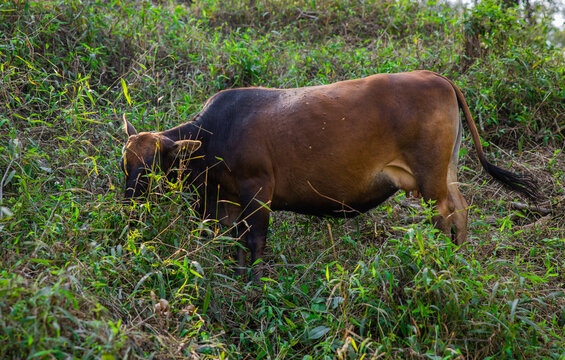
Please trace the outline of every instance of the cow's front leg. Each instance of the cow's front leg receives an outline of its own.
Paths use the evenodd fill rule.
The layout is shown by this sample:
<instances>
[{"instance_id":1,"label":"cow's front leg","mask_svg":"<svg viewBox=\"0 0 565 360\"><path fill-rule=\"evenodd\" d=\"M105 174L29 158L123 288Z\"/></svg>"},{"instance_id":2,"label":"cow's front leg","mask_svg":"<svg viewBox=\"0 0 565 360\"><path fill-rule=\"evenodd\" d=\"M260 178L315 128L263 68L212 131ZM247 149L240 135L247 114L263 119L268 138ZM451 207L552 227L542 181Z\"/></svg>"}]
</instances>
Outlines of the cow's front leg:
<instances>
[{"instance_id":1,"label":"cow's front leg","mask_svg":"<svg viewBox=\"0 0 565 360\"><path fill-rule=\"evenodd\" d=\"M247 246L251 252L252 276L251 276L254 281L258 281L263 275L263 257L269 222L269 210L257 209L257 212L254 214L246 221L249 227L249 231L245 237Z\"/></svg>"},{"instance_id":2,"label":"cow's front leg","mask_svg":"<svg viewBox=\"0 0 565 360\"><path fill-rule=\"evenodd\" d=\"M237 264L237 268L236 266L235 273L236 277L243 277L246 275L247 257L247 253L246 249L248 248L246 238L247 238L247 234L249 230L244 222L240 222L236 227L237 232L235 236L239 238L239 243L236 250Z\"/></svg>"},{"instance_id":3,"label":"cow's front leg","mask_svg":"<svg viewBox=\"0 0 565 360\"><path fill-rule=\"evenodd\" d=\"M257 183L265 185L257 190L248 190L258 188L255 186L250 186L242 191L242 200L241 204L244 208L239 221L238 232L243 235L242 240L251 253L251 263L253 268L251 277L255 281L259 280L263 275L263 265L262 261L266 240L269 223L270 211L269 207L270 203L271 192L265 190L268 186L268 182L259 182ZM241 245L238 250L238 263L239 269L245 269L246 258L245 249Z\"/></svg>"},{"instance_id":4,"label":"cow's front leg","mask_svg":"<svg viewBox=\"0 0 565 360\"><path fill-rule=\"evenodd\" d=\"M237 248L237 267L235 273L237 277L242 277L246 275L247 263L247 253L246 249L249 249L251 253L251 263L254 269L252 275L255 280L259 279L262 275L262 259L266 242L266 238L269 221L269 211L265 212L261 211L261 214L254 214L241 219L237 227L237 231L240 238L240 243Z\"/></svg>"}]
</instances>

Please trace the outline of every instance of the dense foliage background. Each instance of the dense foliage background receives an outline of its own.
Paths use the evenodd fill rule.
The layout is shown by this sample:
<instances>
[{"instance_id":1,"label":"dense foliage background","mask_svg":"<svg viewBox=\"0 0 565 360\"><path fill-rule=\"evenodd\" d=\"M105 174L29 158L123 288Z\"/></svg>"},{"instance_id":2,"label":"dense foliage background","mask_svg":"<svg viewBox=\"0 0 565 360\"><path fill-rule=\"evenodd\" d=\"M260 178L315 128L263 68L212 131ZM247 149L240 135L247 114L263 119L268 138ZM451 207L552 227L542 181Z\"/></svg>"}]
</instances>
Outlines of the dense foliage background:
<instances>
[{"instance_id":1,"label":"dense foliage background","mask_svg":"<svg viewBox=\"0 0 565 360\"><path fill-rule=\"evenodd\" d=\"M177 1L11 0L0 3L0 358L103 358L208 358L379 359L384 358L477 359L565 359L565 160L564 156L565 104L563 33L550 26L551 5L527 1L519 6L510 1L483 0L470 9L441 2L337 0L252 1L214 0ZM209 96L225 88L244 86L293 87L328 83L383 72L407 71L426 68L448 76L460 86L475 117L488 155L496 163L536 177L544 196L534 207L491 182L478 164L469 138L461 152L460 186L470 205L469 242L458 249L425 222L419 222L419 215L431 216L428 208L400 193L373 211L351 220L322 219L287 213L273 214L266 260L269 278L257 286L232 278L234 240L226 227L200 219L191 206L194 194L180 191L182 184L166 184L131 213L120 205L124 178L117 164L126 137L120 127L123 113L140 130L161 130L191 119ZM154 310L160 298L168 300L168 314Z\"/></svg>"}]
</instances>

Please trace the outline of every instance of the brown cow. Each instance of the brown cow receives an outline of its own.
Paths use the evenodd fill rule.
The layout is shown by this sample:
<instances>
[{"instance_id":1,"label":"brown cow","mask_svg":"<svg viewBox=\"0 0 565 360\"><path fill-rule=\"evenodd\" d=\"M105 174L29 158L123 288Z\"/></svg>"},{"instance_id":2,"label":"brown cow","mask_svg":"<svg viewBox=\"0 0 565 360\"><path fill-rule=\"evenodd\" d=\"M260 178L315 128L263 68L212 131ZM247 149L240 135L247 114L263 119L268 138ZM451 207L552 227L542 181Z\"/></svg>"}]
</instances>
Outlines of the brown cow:
<instances>
[{"instance_id":1,"label":"brown cow","mask_svg":"<svg viewBox=\"0 0 565 360\"><path fill-rule=\"evenodd\" d=\"M147 193L146 173L157 166L174 175L181 159L192 158L184 175L198 189L201 199L200 210L206 217L219 219L224 225L238 222L238 233L251 252L253 263L262 257L271 210L288 210L305 214L341 216L355 215L377 206L399 190L419 192L425 200L434 200L438 215L433 220L435 226L450 236L457 245L466 240L467 203L458 189L457 166L462 130L459 112L462 108L480 163L490 175L510 188L532 199L537 196L533 182L529 177L514 174L493 165L486 160L475 124L461 92L449 79L430 71L417 71L407 73L374 75L366 78L340 82L329 85L289 89L244 88L221 91L210 99L194 120L168 130L156 133L138 133L124 117L126 131L129 137L121 164L126 174L126 199L134 198ZM245 252L239 248L238 261L241 270L246 265Z\"/></svg>"}]
</instances>

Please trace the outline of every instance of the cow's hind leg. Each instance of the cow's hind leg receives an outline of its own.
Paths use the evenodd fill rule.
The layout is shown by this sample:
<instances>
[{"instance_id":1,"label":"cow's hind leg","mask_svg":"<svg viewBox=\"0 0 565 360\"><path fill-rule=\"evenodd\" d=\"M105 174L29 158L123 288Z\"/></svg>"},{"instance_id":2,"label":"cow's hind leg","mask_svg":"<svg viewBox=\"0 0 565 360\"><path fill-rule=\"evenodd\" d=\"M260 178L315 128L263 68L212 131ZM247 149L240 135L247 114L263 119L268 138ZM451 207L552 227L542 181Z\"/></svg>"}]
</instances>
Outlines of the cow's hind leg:
<instances>
[{"instance_id":1,"label":"cow's hind leg","mask_svg":"<svg viewBox=\"0 0 565 360\"><path fill-rule=\"evenodd\" d=\"M448 201L450 208L452 208L450 216L453 225L451 230L453 230L451 236L454 243L461 246L466 240L467 230L468 206L466 201L458 188L457 177L456 175L457 169L452 167L449 172L447 188L448 188Z\"/></svg>"},{"instance_id":2,"label":"cow's hind leg","mask_svg":"<svg viewBox=\"0 0 565 360\"><path fill-rule=\"evenodd\" d=\"M465 241L467 221L467 205L457 186L457 167L460 145L462 128L459 119L459 106L452 106L436 118L437 124L430 133L424 133L418 142L418 150L409 154L407 160L414 175L419 190L426 201L435 201L435 207L437 214L432 219L434 226L449 236L454 243L460 245Z\"/></svg>"},{"instance_id":3,"label":"cow's hind leg","mask_svg":"<svg viewBox=\"0 0 565 360\"><path fill-rule=\"evenodd\" d=\"M433 226L445 233L456 245L460 245L465 242L467 230L467 204L457 186L456 175L456 169L450 167L448 176L439 176L433 179L427 179L420 183L420 187L423 198L427 201L431 201L435 202L435 209L438 213L432 217Z\"/></svg>"}]
</instances>

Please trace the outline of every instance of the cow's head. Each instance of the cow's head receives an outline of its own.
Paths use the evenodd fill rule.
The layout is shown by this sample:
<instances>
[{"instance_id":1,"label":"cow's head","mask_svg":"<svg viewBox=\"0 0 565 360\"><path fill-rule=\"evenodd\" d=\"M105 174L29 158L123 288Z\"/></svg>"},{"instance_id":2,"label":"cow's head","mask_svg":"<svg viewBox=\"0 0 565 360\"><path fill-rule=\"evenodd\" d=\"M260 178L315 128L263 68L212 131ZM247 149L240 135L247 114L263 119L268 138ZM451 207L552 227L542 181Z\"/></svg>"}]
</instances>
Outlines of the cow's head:
<instances>
[{"instance_id":1,"label":"cow's head","mask_svg":"<svg viewBox=\"0 0 565 360\"><path fill-rule=\"evenodd\" d=\"M124 147L120 165L125 174L126 182L125 199L129 200L147 195L150 179L147 175L152 172L160 169L165 173L169 172L178 159L188 156L195 151L201 146L201 142L196 140L184 140L174 141L167 137L159 133L137 132L131 123L126 119L124 114L124 129L128 137L127 143Z\"/></svg>"}]
</instances>

